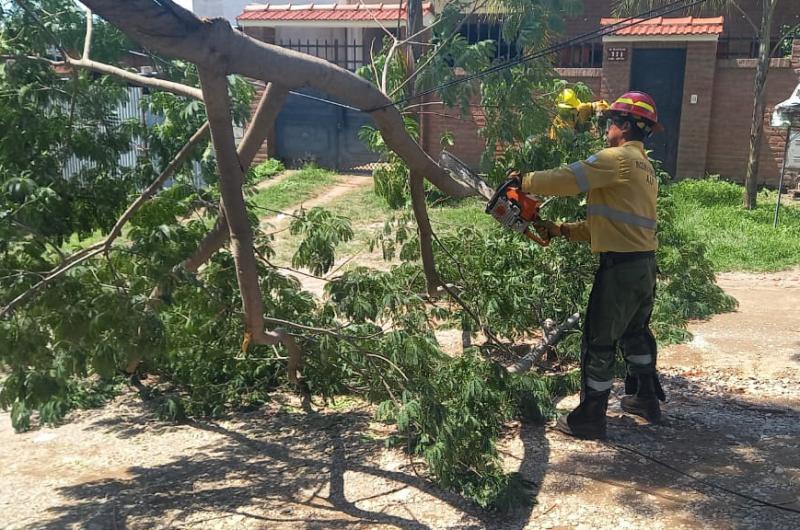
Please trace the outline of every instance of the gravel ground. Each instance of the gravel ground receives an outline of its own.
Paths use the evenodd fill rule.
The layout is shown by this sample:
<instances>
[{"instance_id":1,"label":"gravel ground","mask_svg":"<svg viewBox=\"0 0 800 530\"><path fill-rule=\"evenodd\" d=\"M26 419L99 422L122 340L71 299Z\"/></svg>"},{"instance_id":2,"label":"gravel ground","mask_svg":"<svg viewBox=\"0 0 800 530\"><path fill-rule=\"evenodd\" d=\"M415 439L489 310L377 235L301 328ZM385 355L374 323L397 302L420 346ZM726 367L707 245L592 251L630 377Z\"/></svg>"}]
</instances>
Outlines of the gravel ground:
<instances>
[{"instance_id":1,"label":"gravel ground","mask_svg":"<svg viewBox=\"0 0 800 530\"><path fill-rule=\"evenodd\" d=\"M441 528L480 529L562 528L566 529L629 528L798 529L800 501L800 271L767 275L722 274L720 284L740 301L740 311L692 325L695 341L663 351L660 362L668 398L663 426L646 425L621 414L615 395L610 406L610 440L601 443L573 440L544 426L513 424L501 446L509 470L518 470L536 487L534 504L505 515L486 514L426 480L421 469L399 452L382 448L383 427L370 421L370 410L354 405L304 414L290 396L258 411L221 421L169 426L155 420L134 395L123 395L102 410L77 412L65 426L14 435L6 413L0 416L0 524L6 528L90 529L189 528ZM574 405L574 396L559 404L566 409Z\"/></svg>"}]
</instances>

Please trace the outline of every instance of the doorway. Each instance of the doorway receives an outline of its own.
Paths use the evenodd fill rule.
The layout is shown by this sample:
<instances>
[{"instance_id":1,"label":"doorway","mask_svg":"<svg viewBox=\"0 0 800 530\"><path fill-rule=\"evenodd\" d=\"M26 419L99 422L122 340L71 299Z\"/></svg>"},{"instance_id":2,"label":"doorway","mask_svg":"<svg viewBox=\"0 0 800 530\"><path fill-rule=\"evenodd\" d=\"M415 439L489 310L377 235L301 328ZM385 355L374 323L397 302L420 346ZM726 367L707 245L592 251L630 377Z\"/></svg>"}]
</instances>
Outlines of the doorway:
<instances>
[{"instance_id":1,"label":"doorway","mask_svg":"<svg viewBox=\"0 0 800 530\"><path fill-rule=\"evenodd\" d=\"M686 49L634 49L631 73L630 89L648 93L655 99L660 123L666 128L662 134L655 134L646 140L645 145L647 149L652 150L651 156L662 162L664 169L674 178L676 172L685 71Z\"/></svg>"}]
</instances>

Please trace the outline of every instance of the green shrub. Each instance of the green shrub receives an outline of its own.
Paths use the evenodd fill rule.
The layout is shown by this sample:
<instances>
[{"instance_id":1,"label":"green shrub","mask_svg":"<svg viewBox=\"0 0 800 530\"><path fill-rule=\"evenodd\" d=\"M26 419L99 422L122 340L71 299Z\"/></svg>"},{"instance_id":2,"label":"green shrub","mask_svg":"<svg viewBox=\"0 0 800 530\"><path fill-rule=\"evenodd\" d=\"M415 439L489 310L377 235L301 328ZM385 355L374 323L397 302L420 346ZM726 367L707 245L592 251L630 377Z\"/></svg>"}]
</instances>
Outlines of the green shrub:
<instances>
[{"instance_id":1,"label":"green shrub","mask_svg":"<svg viewBox=\"0 0 800 530\"><path fill-rule=\"evenodd\" d=\"M247 175L247 182L250 184L255 184L275 176L285 170L284 164L279 160L270 158L263 162L250 168Z\"/></svg>"}]
</instances>

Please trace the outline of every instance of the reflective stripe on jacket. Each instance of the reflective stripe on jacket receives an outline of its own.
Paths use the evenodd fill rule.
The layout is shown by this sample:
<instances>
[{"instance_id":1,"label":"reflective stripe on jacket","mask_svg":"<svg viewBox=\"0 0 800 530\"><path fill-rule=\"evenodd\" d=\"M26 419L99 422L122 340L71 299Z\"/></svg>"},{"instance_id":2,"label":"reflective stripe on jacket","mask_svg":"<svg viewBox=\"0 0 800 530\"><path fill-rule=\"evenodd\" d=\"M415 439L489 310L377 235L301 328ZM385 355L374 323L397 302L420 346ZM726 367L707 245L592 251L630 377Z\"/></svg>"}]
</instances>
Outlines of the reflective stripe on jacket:
<instances>
[{"instance_id":1,"label":"reflective stripe on jacket","mask_svg":"<svg viewBox=\"0 0 800 530\"><path fill-rule=\"evenodd\" d=\"M523 176L522 191L538 195L553 196L569 196L587 192L587 221L580 223L567 223L571 240L591 241L592 252L631 252L653 250L657 249L656 225L657 221L656 206L658 184L654 170L648 159L641 142L631 141L619 147L605 149L586 159L555 170L531 172Z\"/></svg>"}]
</instances>

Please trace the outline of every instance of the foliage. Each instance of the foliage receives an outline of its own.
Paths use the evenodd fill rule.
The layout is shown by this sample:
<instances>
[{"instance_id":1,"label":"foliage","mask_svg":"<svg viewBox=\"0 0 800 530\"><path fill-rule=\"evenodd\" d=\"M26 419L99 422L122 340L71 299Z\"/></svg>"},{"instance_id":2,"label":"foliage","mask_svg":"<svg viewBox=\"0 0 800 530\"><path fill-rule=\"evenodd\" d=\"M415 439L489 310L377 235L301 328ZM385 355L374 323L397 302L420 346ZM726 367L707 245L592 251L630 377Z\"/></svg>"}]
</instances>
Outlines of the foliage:
<instances>
[{"instance_id":1,"label":"foliage","mask_svg":"<svg viewBox=\"0 0 800 530\"><path fill-rule=\"evenodd\" d=\"M674 188L680 184L667 185L669 176L663 171L658 163L654 161L654 166L659 175L660 185L658 203L659 227L659 249L657 257L660 271L656 301L651 325L656 336L662 342L680 342L691 337L685 328L685 322L692 319L704 319L714 314L732 311L737 305L735 300L715 284L715 269L707 254L706 240L693 230L689 229L684 222L678 205L684 202L674 195Z\"/></svg>"},{"instance_id":2,"label":"foliage","mask_svg":"<svg viewBox=\"0 0 800 530\"><path fill-rule=\"evenodd\" d=\"M265 180L272 178L285 170L283 163L279 160L271 158L257 165L251 167L247 175L247 182L250 184L256 184Z\"/></svg>"},{"instance_id":3,"label":"foliage","mask_svg":"<svg viewBox=\"0 0 800 530\"><path fill-rule=\"evenodd\" d=\"M393 209L399 209L409 204L410 198L410 192L409 183L410 171L400 157L392 151L388 149L379 131L371 126L365 126L359 132L359 139L375 152L382 154L383 162L373 172L376 195L385 199L389 207ZM419 136L419 129L417 121L408 116L404 116L404 124L407 132L416 140Z\"/></svg>"},{"instance_id":4,"label":"foliage","mask_svg":"<svg viewBox=\"0 0 800 530\"><path fill-rule=\"evenodd\" d=\"M762 192L761 204L754 210L742 211L740 204L743 186L711 178L704 180L685 180L669 186L669 193L674 203L676 224L695 239L705 242L707 249L707 256L716 271L748 270L753 271L777 271L800 264L800 209L791 204L781 206L778 227L773 228L776 192Z\"/></svg>"},{"instance_id":5,"label":"foliage","mask_svg":"<svg viewBox=\"0 0 800 530\"><path fill-rule=\"evenodd\" d=\"M354 234L349 222L345 219L321 208L313 208L307 211L301 211L299 216L294 219L290 225L290 235L302 235L303 239L292 259L292 266L296 268L308 268L314 275L321 275L327 272L333 267L335 259L335 249L341 243L351 240Z\"/></svg>"},{"instance_id":6,"label":"foliage","mask_svg":"<svg viewBox=\"0 0 800 530\"><path fill-rule=\"evenodd\" d=\"M795 26L781 25L779 35L781 40L779 41L777 53L778 57L791 57L792 53L793 41L796 39L800 39L800 27Z\"/></svg>"}]
</instances>

